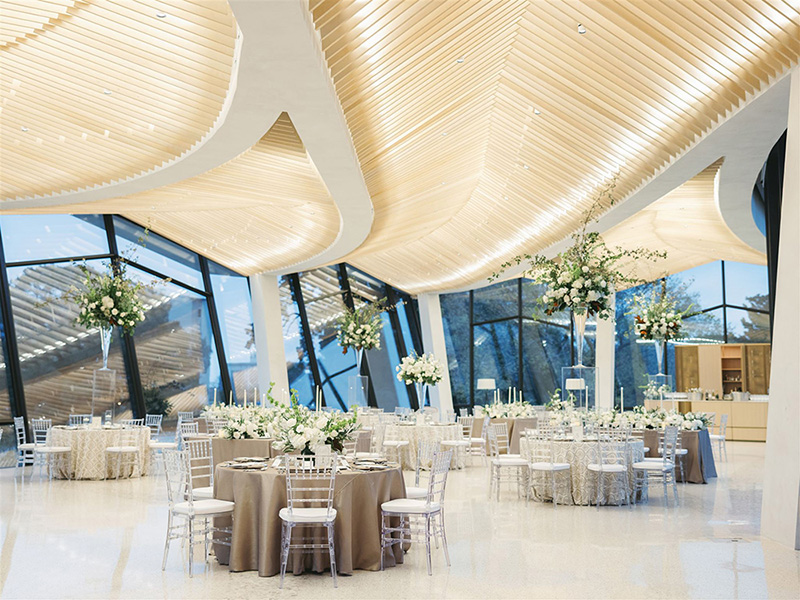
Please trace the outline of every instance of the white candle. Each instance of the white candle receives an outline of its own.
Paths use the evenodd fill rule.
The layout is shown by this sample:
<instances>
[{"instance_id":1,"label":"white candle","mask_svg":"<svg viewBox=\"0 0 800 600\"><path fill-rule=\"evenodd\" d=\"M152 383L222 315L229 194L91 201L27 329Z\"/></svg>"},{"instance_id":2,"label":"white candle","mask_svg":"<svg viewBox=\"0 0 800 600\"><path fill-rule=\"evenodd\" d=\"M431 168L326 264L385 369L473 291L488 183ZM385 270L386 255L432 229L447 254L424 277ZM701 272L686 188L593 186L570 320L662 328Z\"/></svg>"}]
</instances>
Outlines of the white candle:
<instances>
[{"instance_id":1,"label":"white candle","mask_svg":"<svg viewBox=\"0 0 800 600\"><path fill-rule=\"evenodd\" d=\"M213 403L216 408L217 400L217 390L218 389L214 388L214 401Z\"/></svg>"},{"instance_id":2,"label":"white candle","mask_svg":"<svg viewBox=\"0 0 800 600\"><path fill-rule=\"evenodd\" d=\"M621 388L620 405L620 412L623 413L624 411L624 387Z\"/></svg>"},{"instance_id":3,"label":"white candle","mask_svg":"<svg viewBox=\"0 0 800 600\"><path fill-rule=\"evenodd\" d=\"M521 389L520 392L519 397L521 403L523 400L523 392Z\"/></svg>"},{"instance_id":4,"label":"white candle","mask_svg":"<svg viewBox=\"0 0 800 600\"><path fill-rule=\"evenodd\" d=\"M660 393L660 409L663 410L663 401L664 397L663 390L661 390Z\"/></svg>"},{"instance_id":5,"label":"white candle","mask_svg":"<svg viewBox=\"0 0 800 600\"><path fill-rule=\"evenodd\" d=\"M232 405L232 391L233 390L229 391L229 405Z\"/></svg>"}]
</instances>

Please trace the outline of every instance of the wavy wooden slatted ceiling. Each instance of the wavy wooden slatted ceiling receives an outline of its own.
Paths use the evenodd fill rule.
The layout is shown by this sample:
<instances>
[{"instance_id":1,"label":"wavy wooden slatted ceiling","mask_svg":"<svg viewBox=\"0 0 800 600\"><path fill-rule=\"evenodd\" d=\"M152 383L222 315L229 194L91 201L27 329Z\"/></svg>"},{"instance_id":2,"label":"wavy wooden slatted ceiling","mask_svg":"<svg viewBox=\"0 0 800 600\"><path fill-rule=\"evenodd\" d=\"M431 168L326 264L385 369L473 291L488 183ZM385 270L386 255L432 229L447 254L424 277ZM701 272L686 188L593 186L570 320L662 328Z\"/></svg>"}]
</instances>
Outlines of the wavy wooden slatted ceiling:
<instances>
[{"instance_id":1,"label":"wavy wooden slatted ceiling","mask_svg":"<svg viewBox=\"0 0 800 600\"><path fill-rule=\"evenodd\" d=\"M248 275L270 269L276 269L313 257L333 242L339 230L339 213L294 127L289 116L284 113L254 147L231 161L196 177L148 191L107 200L68 205L70 213L88 213L103 212L118 213L190 248L240 273ZM53 209L29 209L27 213L48 212Z\"/></svg>"},{"instance_id":2,"label":"wavy wooden slatted ceiling","mask_svg":"<svg viewBox=\"0 0 800 600\"><path fill-rule=\"evenodd\" d=\"M623 197L645 182L736 108L797 63L800 52L800 5L790 1L641 2L637 1L506 1L412 2L389 0L354 2L311 0L310 7L375 207L375 223L369 239L346 259L366 271L411 292L461 287L485 279L499 263L517 253L541 250L569 235L594 193L619 172L617 195ZM586 27L585 35L578 34L578 23Z\"/></svg>"},{"instance_id":3,"label":"wavy wooden slatted ceiling","mask_svg":"<svg viewBox=\"0 0 800 600\"><path fill-rule=\"evenodd\" d=\"M198 2L179 0L60 0L1 0L0 5L0 141L0 206L3 199L29 198L79 190L122 180L153 170L183 155L207 135L221 114L231 78L237 31L235 20L226 1Z\"/></svg>"}]
</instances>

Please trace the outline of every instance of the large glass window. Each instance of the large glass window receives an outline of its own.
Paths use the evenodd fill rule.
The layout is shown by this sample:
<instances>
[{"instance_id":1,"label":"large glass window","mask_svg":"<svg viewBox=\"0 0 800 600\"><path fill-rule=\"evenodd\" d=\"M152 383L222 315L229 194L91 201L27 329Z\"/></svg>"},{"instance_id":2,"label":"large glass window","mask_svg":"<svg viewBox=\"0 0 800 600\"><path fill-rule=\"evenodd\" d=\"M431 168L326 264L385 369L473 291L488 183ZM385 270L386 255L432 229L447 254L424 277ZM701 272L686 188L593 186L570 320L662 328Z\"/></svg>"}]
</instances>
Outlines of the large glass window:
<instances>
[{"instance_id":1,"label":"large glass window","mask_svg":"<svg viewBox=\"0 0 800 600\"><path fill-rule=\"evenodd\" d=\"M1 313L0 315L0 423L12 421L12 416L10 402L10 387L8 379L8 367L6 363L4 351L4 341L7 334L4 325Z\"/></svg>"},{"instance_id":2,"label":"large glass window","mask_svg":"<svg viewBox=\"0 0 800 600\"><path fill-rule=\"evenodd\" d=\"M297 306L292 294L290 278L283 275L279 285L282 319L285 359L290 389L296 389L301 397L312 398L314 382L308 356L303 337L302 323ZM289 390L276 390L272 394L278 399L285 400L288 396Z\"/></svg>"},{"instance_id":3,"label":"large glass window","mask_svg":"<svg viewBox=\"0 0 800 600\"><path fill-rule=\"evenodd\" d=\"M461 407L469 406L471 402L470 390L471 366L470 331L471 327L470 316L470 292L443 294L440 298L448 360L448 367L454 406Z\"/></svg>"},{"instance_id":4,"label":"large glass window","mask_svg":"<svg viewBox=\"0 0 800 600\"><path fill-rule=\"evenodd\" d=\"M74 257L78 258L109 254L109 248L103 217L99 215L8 215L0 217L0 229L2 229L4 251L7 263L23 262L35 260L48 260Z\"/></svg>"}]
</instances>

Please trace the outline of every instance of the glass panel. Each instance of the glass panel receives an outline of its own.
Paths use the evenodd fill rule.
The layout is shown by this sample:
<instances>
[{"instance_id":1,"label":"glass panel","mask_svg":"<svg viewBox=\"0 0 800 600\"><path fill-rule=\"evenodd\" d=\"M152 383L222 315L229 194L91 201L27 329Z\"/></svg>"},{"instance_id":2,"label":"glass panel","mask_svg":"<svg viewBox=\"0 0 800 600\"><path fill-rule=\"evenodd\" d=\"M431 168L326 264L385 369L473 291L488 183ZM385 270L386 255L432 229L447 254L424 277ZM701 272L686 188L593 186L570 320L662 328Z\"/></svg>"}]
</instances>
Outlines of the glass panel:
<instances>
[{"instance_id":1,"label":"glass panel","mask_svg":"<svg viewBox=\"0 0 800 600\"><path fill-rule=\"evenodd\" d=\"M9 215L0 217L0 227L2 233L6 262L11 263L21 261L44 260L57 258L80 257L110 253L102 215Z\"/></svg>"},{"instance_id":2,"label":"glass panel","mask_svg":"<svg viewBox=\"0 0 800 600\"><path fill-rule=\"evenodd\" d=\"M718 343L724 340L722 308L685 318L683 321L683 325L681 342L689 344Z\"/></svg>"},{"instance_id":3,"label":"glass panel","mask_svg":"<svg viewBox=\"0 0 800 600\"><path fill-rule=\"evenodd\" d=\"M523 365L524 399L534 404L544 404L549 401L550 395L561 386L561 367L570 365L570 342L568 320L562 315L560 319L549 316L549 323L526 319L522 320L523 334Z\"/></svg>"},{"instance_id":4,"label":"glass panel","mask_svg":"<svg viewBox=\"0 0 800 600\"><path fill-rule=\"evenodd\" d=\"M766 266L725 261L724 266L725 270L726 304L761 310L768 312L769 308L768 271Z\"/></svg>"},{"instance_id":5,"label":"glass panel","mask_svg":"<svg viewBox=\"0 0 800 600\"><path fill-rule=\"evenodd\" d=\"M228 368L238 398L242 398L246 389L251 395L258 385L257 366L250 291L247 278L209 261L209 272Z\"/></svg>"},{"instance_id":6,"label":"glass panel","mask_svg":"<svg viewBox=\"0 0 800 600\"><path fill-rule=\"evenodd\" d=\"M5 361L3 341L6 333L1 315L0 317L0 422L5 421L11 421L13 417L10 404L10 384L7 365Z\"/></svg>"},{"instance_id":7,"label":"glass panel","mask_svg":"<svg viewBox=\"0 0 800 600\"><path fill-rule=\"evenodd\" d=\"M470 334L469 307L469 292L462 293L442 294L440 299L448 361L448 365L454 408L470 406Z\"/></svg>"},{"instance_id":8,"label":"glass panel","mask_svg":"<svg viewBox=\"0 0 800 600\"><path fill-rule=\"evenodd\" d=\"M728 343L770 343L769 315L764 313L743 310L732 308L727 308L727 321Z\"/></svg>"},{"instance_id":9,"label":"glass panel","mask_svg":"<svg viewBox=\"0 0 800 600\"><path fill-rule=\"evenodd\" d=\"M16 464L16 433L13 425L0 425L0 468L7 467L14 467Z\"/></svg>"},{"instance_id":10,"label":"glass panel","mask_svg":"<svg viewBox=\"0 0 800 600\"><path fill-rule=\"evenodd\" d=\"M146 319L137 327L134 338L142 385L148 402L153 407L169 402L167 419L177 419L178 411L197 411L213 400L216 388L218 401L227 401L221 395L222 391L219 364L213 339L206 298L172 283L167 283L133 267L129 267L127 273L132 279L155 285L147 290Z\"/></svg>"},{"instance_id":11,"label":"glass panel","mask_svg":"<svg viewBox=\"0 0 800 600\"><path fill-rule=\"evenodd\" d=\"M308 356L303 343L300 319L296 304L293 299L288 277L282 277L279 284L283 330L284 348L289 383L290 389L296 389L302 398L313 398L312 388L313 384L313 377L309 365ZM275 389L272 393L276 399L281 400L285 398L284 393L289 391Z\"/></svg>"},{"instance_id":12,"label":"glass panel","mask_svg":"<svg viewBox=\"0 0 800 600\"><path fill-rule=\"evenodd\" d=\"M516 319L493 323L473 326L474 340L474 379L491 378L495 380L496 387L503 391L510 387L519 387L519 346L518 323ZM475 397L475 404L485 404L491 402L491 390L476 390Z\"/></svg>"},{"instance_id":13,"label":"glass panel","mask_svg":"<svg viewBox=\"0 0 800 600\"><path fill-rule=\"evenodd\" d=\"M473 302L473 321L474 323L519 316L519 287L518 280L502 282L483 288L474 291Z\"/></svg>"},{"instance_id":14,"label":"glass panel","mask_svg":"<svg viewBox=\"0 0 800 600\"><path fill-rule=\"evenodd\" d=\"M676 298L679 309L683 310L691 305L694 312L722 304L722 282L720 261L716 261L671 275L667 279L667 291Z\"/></svg>"},{"instance_id":15,"label":"glass panel","mask_svg":"<svg viewBox=\"0 0 800 600\"><path fill-rule=\"evenodd\" d=\"M375 301L381 298L385 297L385 285L378 280L356 269L349 265L345 265L351 290L355 297L356 303L360 297L360 300Z\"/></svg>"},{"instance_id":16,"label":"glass panel","mask_svg":"<svg viewBox=\"0 0 800 600\"><path fill-rule=\"evenodd\" d=\"M201 290L204 288L197 254L172 242L161 236L152 232L148 233L146 239L144 228L124 219L115 216L114 224L118 250L121 255L134 262L174 279Z\"/></svg>"},{"instance_id":17,"label":"glass panel","mask_svg":"<svg viewBox=\"0 0 800 600\"><path fill-rule=\"evenodd\" d=\"M72 286L81 288L84 277L76 265L64 264L8 268L11 301L20 356L20 365L24 382L26 404L29 418L45 417L53 419L54 424L66 423L70 413L91 413L100 415L113 407L115 418L131 418L131 413L126 374L121 354L119 334L115 331L112 338L107 371L103 370L99 331L88 330L74 322L79 309L74 303L52 301L42 307L42 302L52 298L58 298ZM106 270L106 262L87 260L86 267L102 273Z\"/></svg>"},{"instance_id":18,"label":"glass panel","mask_svg":"<svg viewBox=\"0 0 800 600\"><path fill-rule=\"evenodd\" d=\"M368 350L367 357L370 377L378 406L388 411L393 411L396 406L410 407L409 393L405 384L397 380L395 367L400 364L400 357L392 329L389 314L385 312L381 315L383 324L381 335L381 349Z\"/></svg>"},{"instance_id":19,"label":"glass panel","mask_svg":"<svg viewBox=\"0 0 800 600\"><path fill-rule=\"evenodd\" d=\"M656 373L655 365L656 361L655 352L652 342L648 343L640 340L634 329L634 315L630 313L633 308L633 301L634 295L649 293L648 286L640 286L617 292L615 303L616 332L615 353L615 398L619 398L620 390L624 390L624 396L625 406L630 407L644 403L644 387L648 382L647 373Z\"/></svg>"}]
</instances>

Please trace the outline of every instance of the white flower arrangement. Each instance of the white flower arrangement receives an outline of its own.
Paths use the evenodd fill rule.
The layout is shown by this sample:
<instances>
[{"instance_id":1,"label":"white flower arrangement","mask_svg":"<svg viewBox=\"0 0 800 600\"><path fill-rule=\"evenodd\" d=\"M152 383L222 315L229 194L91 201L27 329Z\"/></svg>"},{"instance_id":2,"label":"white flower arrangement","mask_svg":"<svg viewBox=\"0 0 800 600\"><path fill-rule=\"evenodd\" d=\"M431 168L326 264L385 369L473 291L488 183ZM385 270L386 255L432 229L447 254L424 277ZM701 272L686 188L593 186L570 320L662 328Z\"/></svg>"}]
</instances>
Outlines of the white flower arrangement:
<instances>
[{"instance_id":1,"label":"white flower arrangement","mask_svg":"<svg viewBox=\"0 0 800 600\"><path fill-rule=\"evenodd\" d=\"M669 341L679 337L682 325L682 319L689 314L689 311L677 311L675 300L666 295L665 289L659 293L655 292L650 297L635 295L634 300L634 310L635 329L641 339L648 340Z\"/></svg>"},{"instance_id":2,"label":"white flower arrangement","mask_svg":"<svg viewBox=\"0 0 800 600\"><path fill-rule=\"evenodd\" d=\"M534 416L534 409L532 405L524 401L514 401L509 403L505 403L496 399L490 404L482 406L477 404L474 409L477 416L488 416L491 418L529 418Z\"/></svg>"},{"instance_id":3,"label":"white flower arrangement","mask_svg":"<svg viewBox=\"0 0 800 600\"><path fill-rule=\"evenodd\" d=\"M608 427L621 428L630 427L640 429L661 429L668 426L673 426L686 430L697 430L706 429L714 423L706 413L700 412L681 414L676 410L666 411L659 409L648 410L641 406L634 407L633 411L621 413L613 410L583 412L575 410L571 405L560 400L547 405L551 416L551 424L555 426L568 426L584 424L599 427Z\"/></svg>"},{"instance_id":4,"label":"white flower arrangement","mask_svg":"<svg viewBox=\"0 0 800 600\"><path fill-rule=\"evenodd\" d=\"M659 399L661 396L661 394L667 394L672 392L671 386L665 383L665 384L658 385L655 381L649 381L646 385L641 387L644 391L645 398L650 399Z\"/></svg>"},{"instance_id":5,"label":"white flower arrangement","mask_svg":"<svg viewBox=\"0 0 800 600\"><path fill-rule=\"evenodd\" d=\"M422 383L430 385L434 385L441 381L443 377L443 366L439 360L432 354L424 354L418 357L415 353L404 357L396 368L397 374L397 379L408 384L413 383Z\"/></svg>"},{"instance_id":6,"label":"white flower arrangement","mask_svg":"<svg viewBox=\"0 0 800 600\"><path fill-rule=\"evenodd\" d=\"M329 446L333 452L343 452L344 441L352 440L360 426L357 423L357 412L347 413L331 413L320 411L313 411L297 403L296 395L293 394L291 405L277 408L271 421L266 428L268 436L274 439L273 447L281 453L299 452L303 454L314 454L320 452L323 446Z\"/></svg>"},{"instance_id":7,"label":"white flower arrangement","mask_svg":"<svg viewBox=\"0 0 800 600\"><path fill-rule=\"evenodd\" d=\"M132 333L137 325L145 319L144 307L138 297L138 292L143 286L130 280L125 277L125 263L120 263L114 271L110 266L108 273L96 273L84 265L78 266L84 275L83 290L71 289L68 294L81 308L76 321L87 328L120 326L126 333Z\"/></svg>"},{"instance_id":8,"label":"white flower arrangement","mask_svg":"<svg viewBox=\"0 0 800 600\"><path fill-rule=\"evenodd\" d=\"M384 309L384 299L365 304L353 310L347 308L338 321L339 329L337 335L338 341L345 354L350 347L360 350L380 349L380 336L383 323L380 315Z\"/></svg>"}]
</instances>

